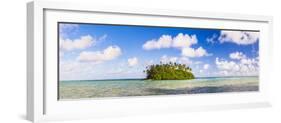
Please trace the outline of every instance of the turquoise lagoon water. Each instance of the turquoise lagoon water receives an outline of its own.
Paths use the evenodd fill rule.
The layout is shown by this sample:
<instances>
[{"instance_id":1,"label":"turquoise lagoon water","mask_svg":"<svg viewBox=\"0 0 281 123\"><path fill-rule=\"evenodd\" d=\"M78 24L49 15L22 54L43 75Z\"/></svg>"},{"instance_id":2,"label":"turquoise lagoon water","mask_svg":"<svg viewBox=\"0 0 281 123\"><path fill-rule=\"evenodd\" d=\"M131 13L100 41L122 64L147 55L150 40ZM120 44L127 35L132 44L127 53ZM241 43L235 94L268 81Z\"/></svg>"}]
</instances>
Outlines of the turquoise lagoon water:
<instances>
[{"instance_id":1,"label":"turquoise lagoon water","mask_svg":"<svg viewBox=\"0 0 281 123\"><path fill-rule=\"evenodd\" d=\"M166 95L189 94L212 93L232 92L236 92L259 91L259 84L258 77L206 77L202 78L198 78L191 80L161 80L157 81L153 80L133 79L104 80L78 80L64 81L60 81L59 86L59 99L76 99L91 98L114 97L139 96L158 95Z\"/></svg>"}]
</instances>

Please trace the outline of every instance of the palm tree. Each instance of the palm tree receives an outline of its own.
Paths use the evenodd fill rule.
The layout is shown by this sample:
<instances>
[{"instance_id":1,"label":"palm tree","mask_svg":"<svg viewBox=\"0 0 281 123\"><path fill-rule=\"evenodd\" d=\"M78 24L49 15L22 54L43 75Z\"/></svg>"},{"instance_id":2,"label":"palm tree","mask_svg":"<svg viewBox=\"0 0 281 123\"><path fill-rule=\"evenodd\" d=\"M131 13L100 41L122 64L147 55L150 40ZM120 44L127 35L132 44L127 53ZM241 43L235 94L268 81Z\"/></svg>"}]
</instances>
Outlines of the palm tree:
<instances>
[{"instance_id":1,"label":"palm tree","mask_svg":"<svg viewBox=\"0 0 281 123\"><path fill-rule=\"evenodd\" d=\"M169 62L170 63L164 63L160 62L160 64L152 65L146 67L146 70L143 71L147 74L147 79L158 80L159 80L166 79L164 80L171 79L194 79L194 75L192 73L192 69L188 66L185 64L181 64Z\"/></svg>"}]
</instances>

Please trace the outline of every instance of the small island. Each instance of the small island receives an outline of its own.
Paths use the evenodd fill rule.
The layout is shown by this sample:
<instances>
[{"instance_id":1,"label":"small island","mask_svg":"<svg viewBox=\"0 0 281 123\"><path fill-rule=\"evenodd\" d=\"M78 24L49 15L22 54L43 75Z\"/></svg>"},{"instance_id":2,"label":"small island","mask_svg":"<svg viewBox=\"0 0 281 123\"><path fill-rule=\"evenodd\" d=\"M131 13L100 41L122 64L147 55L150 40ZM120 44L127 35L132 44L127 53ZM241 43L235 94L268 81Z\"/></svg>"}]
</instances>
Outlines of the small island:
<instances>
[{"instance_id":1,"label":"small island","mask_svg":"<svg viewBox=\"0 0 281 123\"><path fill-rule=\"evenodd\" d=\"M157 80L184 80L193 79L195 78L192 72L192 70L191 68L184 64L172 63L173 62L163 64L161 61L160 64L154 64L146 67L146 70L143 72L147 74L146 79Z\"/></svg>"}]
</instances>

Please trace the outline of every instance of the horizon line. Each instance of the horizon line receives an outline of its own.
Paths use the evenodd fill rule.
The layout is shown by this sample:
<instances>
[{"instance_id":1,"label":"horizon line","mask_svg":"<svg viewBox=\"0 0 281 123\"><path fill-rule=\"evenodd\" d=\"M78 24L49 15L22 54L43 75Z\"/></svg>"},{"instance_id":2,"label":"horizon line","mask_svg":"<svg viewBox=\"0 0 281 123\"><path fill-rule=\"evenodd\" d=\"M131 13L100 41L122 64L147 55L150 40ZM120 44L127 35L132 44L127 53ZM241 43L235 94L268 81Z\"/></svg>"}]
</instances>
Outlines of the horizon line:
<instances>
[{"instance_id":1,"label":"horizon line","mask_svg":"<svg viewBox=\"0 0 281 123\"><path fill-rule=\"evenodd\" d=\"M84 79L80 80L76 79L68 80L59 80L59 82L64 81L100 81L115 80L134 80L147 79L145 78L119 78L117 79ZM259 77L259 75L254 75L250 76L217 76L203 77L195 77L195 79L200 78L221 78L228 77L226 78L237 77Z\"/></svg>"}]
</instances>

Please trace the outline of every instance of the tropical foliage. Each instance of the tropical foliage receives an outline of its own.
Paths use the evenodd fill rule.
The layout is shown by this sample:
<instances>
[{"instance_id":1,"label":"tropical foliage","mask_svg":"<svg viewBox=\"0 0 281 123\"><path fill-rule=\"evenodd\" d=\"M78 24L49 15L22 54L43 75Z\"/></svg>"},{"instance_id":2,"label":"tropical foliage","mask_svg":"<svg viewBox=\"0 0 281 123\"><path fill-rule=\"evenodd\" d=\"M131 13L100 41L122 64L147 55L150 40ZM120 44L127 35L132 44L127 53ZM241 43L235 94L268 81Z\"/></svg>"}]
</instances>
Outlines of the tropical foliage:
<instances>
[{"instance_id":1,"label":"tropical foliage","mask_svg":"<svg viewBox=\"0 0 281 123\"><path fill-rule=\"evenodd\" d=\"M161 61L160 64L154 64L146 67L146 70L143 71L147 74L146 79L159 80L180 80L193 79L195 78L192 72L192 69L186 65L185 64L171 63L173 62L163 64Z\"/></svg>"}]
</instances>

